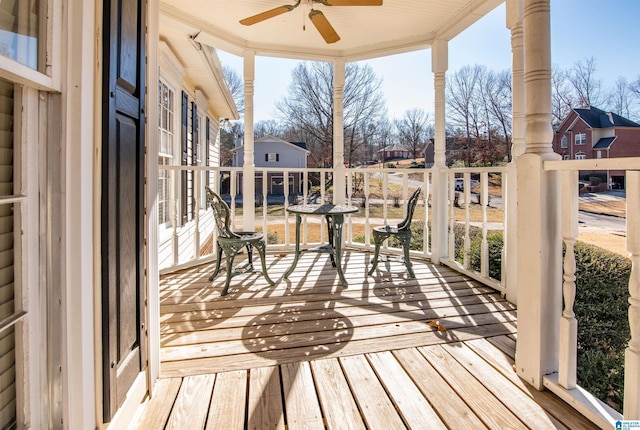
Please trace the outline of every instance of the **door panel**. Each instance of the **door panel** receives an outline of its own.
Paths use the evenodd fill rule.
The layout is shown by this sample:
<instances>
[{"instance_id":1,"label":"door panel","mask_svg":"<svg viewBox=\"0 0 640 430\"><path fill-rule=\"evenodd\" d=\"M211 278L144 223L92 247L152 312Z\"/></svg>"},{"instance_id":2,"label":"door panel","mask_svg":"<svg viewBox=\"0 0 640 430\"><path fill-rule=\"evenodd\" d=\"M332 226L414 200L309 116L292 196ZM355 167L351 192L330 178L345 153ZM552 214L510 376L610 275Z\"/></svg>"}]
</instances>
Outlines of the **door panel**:
<instances>
[{"instance_id":1,"label":"door panel","mask_svg":"<svg viewBox=\"0 0 640 430\"><path fill-rule=\"evenodd\" d=\"M103 371L103 416L105 423L111 420L138 374L146 367L146 342L144 326L144 238L143 234L144 218L144 90L145 86L144 7L141 0L104 0L104 26L103 127L101 224Z\"/></svg>"}]
</instances>

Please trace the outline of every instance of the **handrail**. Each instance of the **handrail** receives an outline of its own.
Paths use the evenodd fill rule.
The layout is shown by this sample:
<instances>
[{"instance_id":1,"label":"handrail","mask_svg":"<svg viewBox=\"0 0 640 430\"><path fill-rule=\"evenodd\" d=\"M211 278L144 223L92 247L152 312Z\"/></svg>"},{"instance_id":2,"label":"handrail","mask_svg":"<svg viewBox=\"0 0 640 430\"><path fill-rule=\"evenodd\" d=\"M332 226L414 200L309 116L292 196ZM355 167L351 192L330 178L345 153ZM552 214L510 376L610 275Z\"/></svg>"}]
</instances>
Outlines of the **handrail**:
<instances>
[{"instance_id":1,"label":"handrail","mask_svg":"<svg viewBox=\"0 0 640 430\"><path fill-rule=\"evenodd\" d=\"M610 158L596 159L574 160L548 160L544 162L544 170L550 171L569 170L628 170L640 170L640 157L628 157L624 158Z\"/></svg>"},{"instance_id":2,"label":"handrail","mask_svg":"<svg viewBox=\"0 0 640 430\"><path fill-rule=\"evenodd\" d=\"M434 168L369 168L346 168L346 197L349 204L362 207L361 212L346 216L344 234L345 246L372 251L371 231L374 226L401 222L406 216L406 202L414 190L420 185L423 189L418 202L418 211L413 220L423 226L423 239L410 254L416 257L431 258L432 232L450 228L449 223L442 226L432 225L431 212ZM168 271L173 267L183 268L189 262L200 263L214 258L211 247L205 249L204 245L213 234L212 221L206 207L199 207L198 202L188 203L194 207L194 217L185 222L181 218L180 197L183 177L194 178L193 186L204 187L206 172L216 172L208 176L215 189L220 190L221 180L229 181L227 198L231 209L232 223L238 222L242 218L236 215L241 206L235 199L241 195L242 167L167 165L158 169L171 172L173 195L169 200L172 207L172 235L161 235L161 252L171 255L159 258L163 272ZM451 226L460 223L465 224L464 262L460 264L456 260L454 247L443 263L500 291L506 290L503 280L489 278L488 245L487 241L488 179L490 173L506 177L507 167L495 167L442 169L451 178L462 174L466 180L465 215L464 221L454 221L453 216L454 190L453 179L449 180L453 197L448 200L451 213ZM257 174L256 201L258 205L271 199L270 180L271 175L282 176L284 206L288 206L292 185L297 199L307 200L313 195L310 180L314 180L314 187L318 187L318 197L322 202L326 200L335 172L330 168L296 168L257 167L253 170ZM268 244L269 251L287 250L293 245L287 211L275 216L264 203L261 209L256 210L256 227L264 232L267 238L278 242ZM484 197L479 202L483 218L472 221L481 227L482 235L481 267L477 270L471 267L469 260L470 235L469 230L472 223L469 208L475 201L470 193L472 173L482 177ZM320 219L319 239L310 239L311 223L319 221L314 219L302 223L301 242L305 246L327 242L325 221ZM385 252L402 254L402 249L385 244ZM187 246L184 242L198 237L198 242ZM455 230L451 227L451 247L455 241ZM183 175L178 172L203 172L193 175ZM281 233L277 238L272 234L277 227ZM402 210L392 208L397 204ZM162 245L169 240L172 245Z\"/></svg>"}]
</instances>

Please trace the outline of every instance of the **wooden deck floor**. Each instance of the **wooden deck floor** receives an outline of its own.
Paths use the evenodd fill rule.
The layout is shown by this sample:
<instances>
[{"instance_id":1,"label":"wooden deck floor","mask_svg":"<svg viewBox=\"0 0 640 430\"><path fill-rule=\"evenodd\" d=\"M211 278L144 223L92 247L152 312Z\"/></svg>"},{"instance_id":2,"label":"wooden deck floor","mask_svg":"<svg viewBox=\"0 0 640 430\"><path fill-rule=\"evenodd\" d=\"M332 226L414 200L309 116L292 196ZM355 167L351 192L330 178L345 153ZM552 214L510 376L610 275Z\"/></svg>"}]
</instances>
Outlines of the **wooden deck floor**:
<instances>
[{"instance_id":1,"label":"wooden deck floor","mask_svg":"<svg viewBox=\"0 0 640 430\"><path fill-rule=\"evenodd\" d=\"M400 262L381 263L375 276L365 277L370 254L349 251L343 260L349 289L340 288L336 273L325 255L304 254L289 280L279 279L291 262L291 255L268 255L269 274L277 283L271 288L257 272L233 278L229 296L220 297L224 274L209 283L210 264L161 277L161 377L139 423L139 429L274 429L319 428L340 429L535 428L594 428L594 426L549 392L538 392L522 382L513 369L516 333L516 310L494 291L447 268L415 261L416 280L406 278L404 267Z\"/></svg>"}]
</instances>

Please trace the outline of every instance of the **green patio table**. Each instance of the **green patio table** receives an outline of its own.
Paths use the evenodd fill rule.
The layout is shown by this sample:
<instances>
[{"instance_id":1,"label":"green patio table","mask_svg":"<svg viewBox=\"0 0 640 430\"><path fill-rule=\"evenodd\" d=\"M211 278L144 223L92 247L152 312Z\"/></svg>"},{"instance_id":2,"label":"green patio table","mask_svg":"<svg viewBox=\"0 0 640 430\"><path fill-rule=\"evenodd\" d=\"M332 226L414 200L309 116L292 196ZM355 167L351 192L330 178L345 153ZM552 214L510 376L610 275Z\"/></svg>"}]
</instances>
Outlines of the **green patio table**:
<instances>
[{"instance_id":1,"label":"green patio table","mask_svg":"<svg viewBox=\"0 0 640 430\"><path fill-rule=\"evenodd\" d=\"M284 275L284 280L293 272L298 262L300 254L304 252L324 252L330 254L332 266L336 268L342 286L347 289L347 283L345 279L341 264L341 256L342 234L345 214L358 212L358 207L347 205L321 204L305 204L301 205L293 205L286 208L287 212L296 214L295 254L293 263ZM303 215L326 216L329 244L310 249L301 249L300 244L300 226Z\"/></svg>"}]
</instances>

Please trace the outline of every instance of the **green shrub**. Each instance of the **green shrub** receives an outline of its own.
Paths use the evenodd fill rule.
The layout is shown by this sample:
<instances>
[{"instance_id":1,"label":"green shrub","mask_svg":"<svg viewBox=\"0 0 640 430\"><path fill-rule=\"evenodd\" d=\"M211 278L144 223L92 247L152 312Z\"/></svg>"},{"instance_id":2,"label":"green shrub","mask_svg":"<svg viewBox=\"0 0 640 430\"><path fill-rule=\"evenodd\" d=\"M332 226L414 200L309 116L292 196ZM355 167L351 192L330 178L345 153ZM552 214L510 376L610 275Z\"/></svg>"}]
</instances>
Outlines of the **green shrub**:
<instances>
[{"instance_id":1,"label":"green shrub","mask_svg":"<svg viewBox=\"0 0 640 430\"><path fill-rule=\"evenodd\" d=\"M624 373L624 352L630 337L628 314L628 286L631 269L631 260L593 245L577 242L575 246L577 288L574 310L578 323L578 362L577 377L579 385L616 410L622 412ZM489 273L492 278L499 279L503 238L502 232L488 233L489 251ZM470 262L473 269L480 270L481 237L475 231L472 235ZM460 241L456 240L456 248L461 259L464 243L464 231Z\"/></svg>"},{"instance_id":2,"label":"green shrub","mask_svg":"<svg viewBox=\"0 0 640 430\"><path fill-rule=\"evenodd\" d=\"M624 352L630 336L628 316L628 286L631 269L631 263L629 259L595 246L577 242L575 248L576 262L577 266L576 277L577 292L574 308L578 322L578 383L586 389L618 411L622 410L624 371Z\"/></svg>"},{"instance_id":3,"label":"green shrub","mask_svg":"<svg viewBox=\"0 0 640 430\"><path fill-rule=\"evenodd\" d=\"M503 232L499 231L487 233L487 237L489 260L489 276L494 279L501 280L503 239ZM478 235L470 242L470 266L475 270L479 272L481 268L482 236Z\"/></svg>"}]
</instances>

